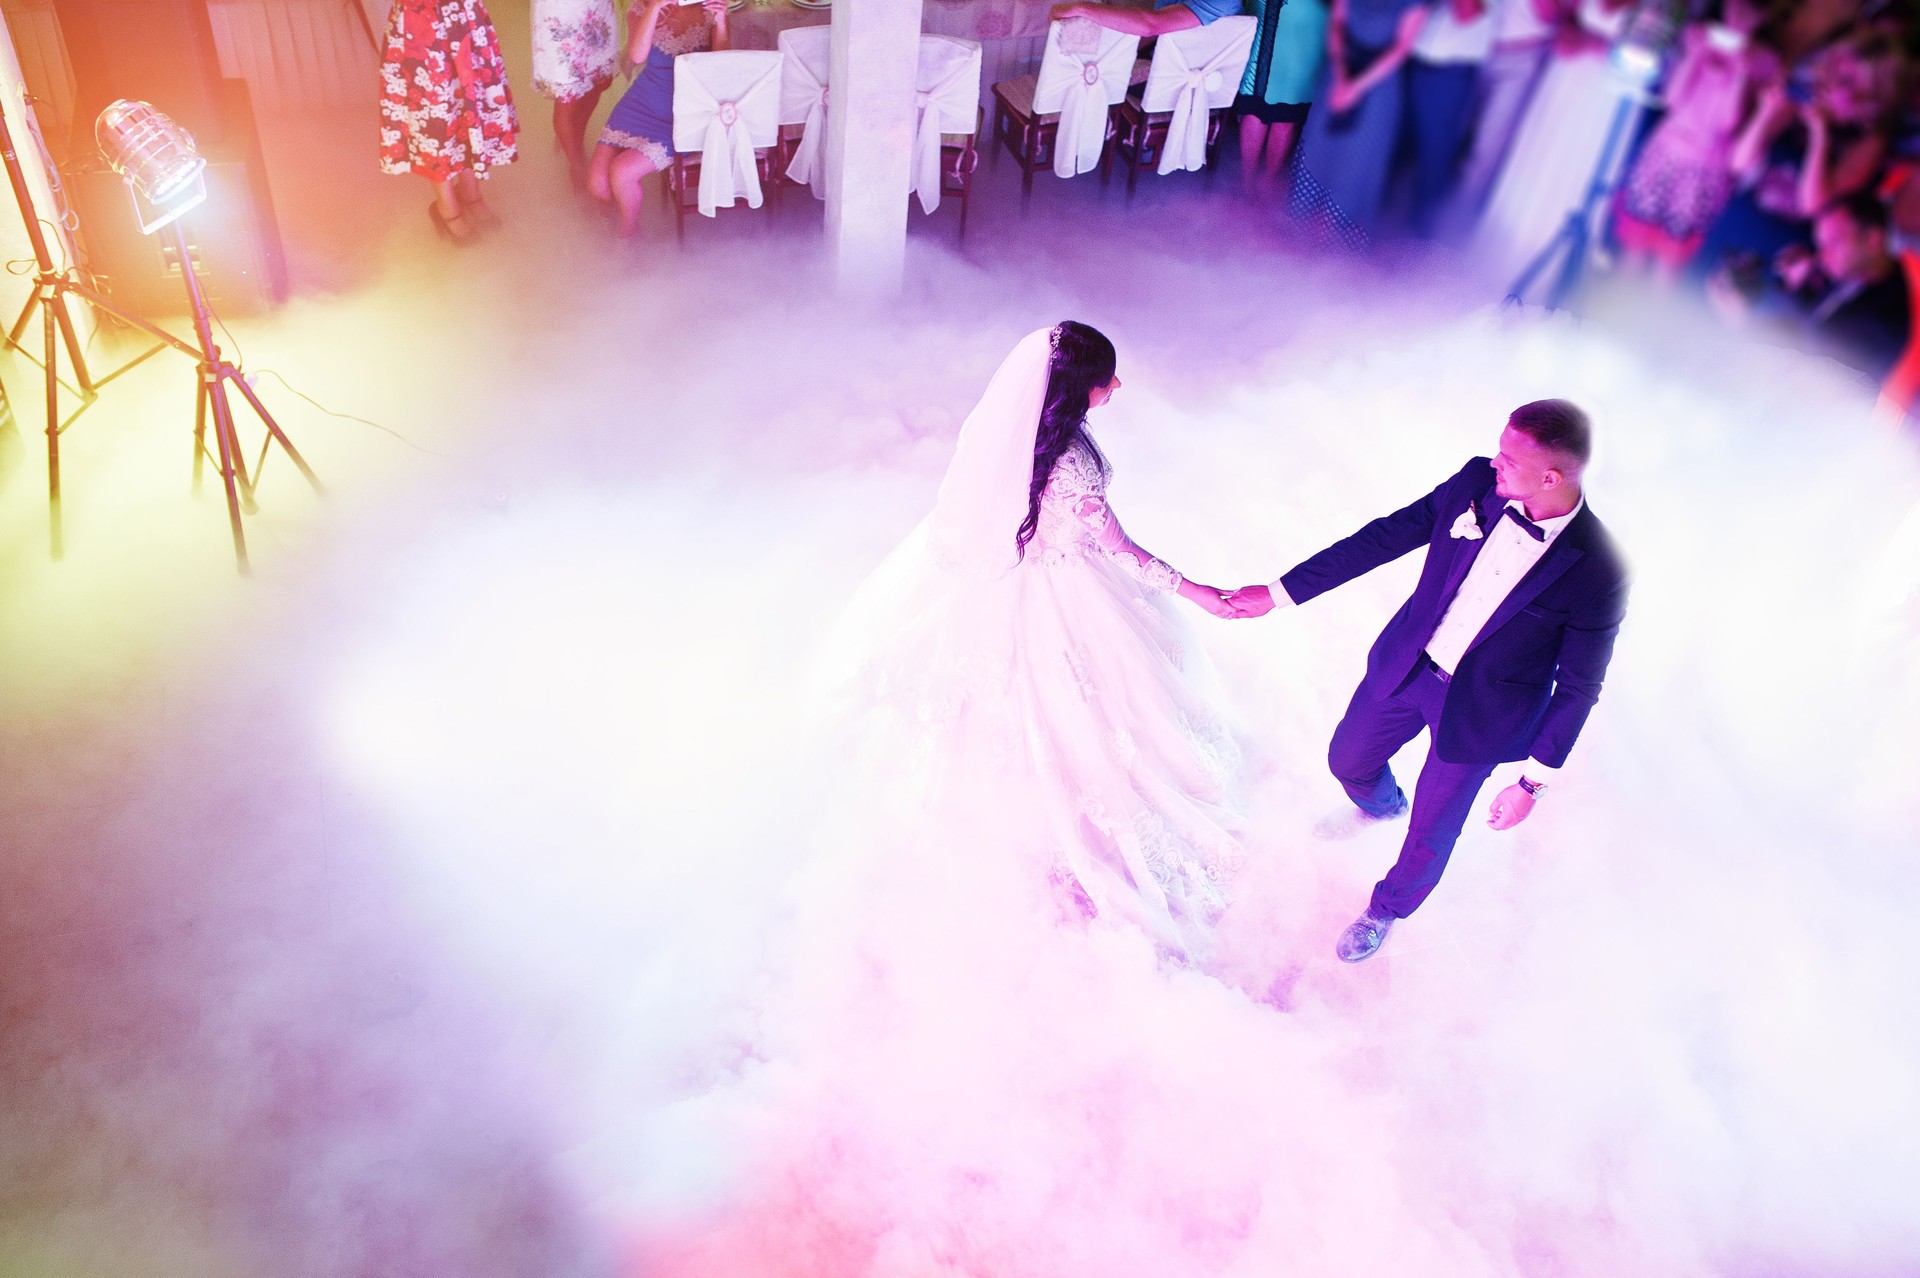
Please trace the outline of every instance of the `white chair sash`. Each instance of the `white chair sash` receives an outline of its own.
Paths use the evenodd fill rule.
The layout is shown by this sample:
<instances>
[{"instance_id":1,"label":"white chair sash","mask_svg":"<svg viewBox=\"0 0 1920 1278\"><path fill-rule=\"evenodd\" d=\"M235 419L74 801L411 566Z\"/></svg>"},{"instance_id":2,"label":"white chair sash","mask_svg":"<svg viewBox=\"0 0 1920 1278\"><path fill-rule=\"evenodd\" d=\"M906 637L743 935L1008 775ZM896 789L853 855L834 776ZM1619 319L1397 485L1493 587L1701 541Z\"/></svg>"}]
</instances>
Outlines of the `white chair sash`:
<instances>
[{"instance_id":1,"label":"white chair sash","mask_svg":"<svg viewBox=\"0 0 1920 1278\"><path fill-rule=\"evenodd\" d=\"M924 213L932 214L941 202L941 147L943 133L973 133L976 128L982 64L982 47L976 42L941 36L923 36L920 44L916 91L916 112L909 192L917 195Z\"/></svg>"},{"instance_id":2,"label":"white chair sash","mask_svg":"<svg viewBox=\"0 0 1920 1278\"><path fill-rule=\"evenodd\" d=\"M780 125L802 124L802 134L786 173L787 178L810 187L815 199L825 199L825 157L830 65L830 28L821 26L783 28L776 39L784 61L782 76Z\"/></svg>"},{"instance_id":3,"label":"white chair sash","mask_svg":"<svg viewBox=\"0 0 1920 1278\"><path fill-rule=\"evenodd\" d=\"M1075 18L1051 23L1035 90L1034 108L1039 114L1059 113L1059 122L1054 149L1054 172L1065 179L1096 168L1106 140L1110 108L1125 97L1138 51L1139 37L1114 32L1084 19Z\"/></svg>"},{"instance_id":4,"label":"white chair sash","mask_svg":"<svg viewBox=\"0 0 1920 1278\"><path fill-rule=\"evenodd\" d=\"M1213 23L1161 36L1156 46L1141 104L1148 113L1172 111L1168 132L1157 170L1162 174L1180 170L1199 170L1205 166L1207 135L1211 110L1231 105L1243 74L1257 28L1257 18L1238 16L1219 19Z\"/></svg>"},{"instance_id":5,"label":"white chair sash","mask_svg":"<svg viewBox=\"0 0 1920 1278\"><path fill-rule=\"evenodd\" d=\"M755 148L774 145L778 131L778 96L783 58L774 51L721 51L684 54L675 59L674 141L677 152L699 151L702 157L697 204L702 215L712 217L720 207L731 207L743 194L750 208L759 208L764 201L755 158Z\"/></svg>"}]
</instances>

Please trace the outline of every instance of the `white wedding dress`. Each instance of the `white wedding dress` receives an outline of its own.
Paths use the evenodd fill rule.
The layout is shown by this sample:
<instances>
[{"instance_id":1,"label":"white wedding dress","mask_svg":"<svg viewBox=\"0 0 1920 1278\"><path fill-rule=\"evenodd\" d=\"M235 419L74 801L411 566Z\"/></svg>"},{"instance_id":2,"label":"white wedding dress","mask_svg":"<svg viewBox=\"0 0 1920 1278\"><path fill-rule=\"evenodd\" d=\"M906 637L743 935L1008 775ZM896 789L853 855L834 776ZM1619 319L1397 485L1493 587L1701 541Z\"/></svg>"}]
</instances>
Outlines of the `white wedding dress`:
<instances>
[{"instance_id":1,"label":"white wedding dress","mask_svg":"<svg viewBox=\"0 0 1920 1278\"><path fill-rule=\"evenodd\" d=\"M857 764L868 820L882 812L901 841L935 856L991 858L1049 893L1056 913L1127 920L1169 950L1200 958L1239 859L1235 786L1240 770L1238 746L1211 697L1211 671L1172 595L1179 575L1130 542L1106 500L1106 474L1092 454L1076 445L1059 460L1041 498L1036 534L1019 562L995 571L942 544L943 522L968 445L965 432L937 514L907 539L859 591L833 646L843 665L837 682L856 729ZM979 522L997 532L1009 553L1026 504L1024 483L1017 504L1001 502L1002 519ZM1004 454L1006 476L1021 441L1030 460L1034 429L1029 425Z\"/></svg>"}]
</instances>

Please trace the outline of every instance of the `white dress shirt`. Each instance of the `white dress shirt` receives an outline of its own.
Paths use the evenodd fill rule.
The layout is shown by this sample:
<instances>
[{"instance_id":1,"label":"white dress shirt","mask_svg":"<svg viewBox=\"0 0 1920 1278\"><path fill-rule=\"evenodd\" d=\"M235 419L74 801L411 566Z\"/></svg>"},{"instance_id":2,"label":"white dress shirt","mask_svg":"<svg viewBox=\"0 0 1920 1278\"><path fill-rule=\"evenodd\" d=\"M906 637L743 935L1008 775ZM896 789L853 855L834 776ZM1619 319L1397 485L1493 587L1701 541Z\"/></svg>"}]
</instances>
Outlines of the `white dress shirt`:
<instances>
[{"instance_id":1,"label":"white dress shirt","mask_svg":"<svg viewBox=\"0 0 1920 1278\"><path fill-rule=\"evenodd\" d=\"M1555 518L1536 521L1545 536L1538 541L1503 511L1490 528L1483 529L1484 544L1425 648L1430 658L1451 676L1472 642L1513 588L1537 562L1584 505L1584 498L1571 512ZM1505 506L1525 515L1522 503L1510 500Z\"/></svg>"},{"instance_id":2,"label":"white dress shirt","mask_svg":"<svg viewBox=\"0 0 1920 1278\"><path fill-rule=\"evenodd\" d=\"M1486 61L1493 47L1501 0L1491 0L1479 17L1469 22L1462 22L1455 16L1452 4L1443 0L1435 5L1412 49L1412 56L1422 61L1437 64L1477 64ZM1529 4L1531 0L1517 0L1518 4Z\"/></svg>"},{"instance_id":3,"label":"white dress shirt","mask_svg":"<svg viewBox=\"0 0 1920 1278\"><path fill-rule=\"evenodd\" d=\"M1512 590L1584 507L1584 495L1573 510L1562 516L1536 521L1545 537L1537 541L1503 512L1490 529L1482 529L1485 542L1427 645L1427 655L1450 676L1477 635ZM1531 758L1522 770L1529 779L1544 783L1556 777L1558 769ZM1277 607L1294 603L1278 580L1269 587ZM1505 504L1525 514L1522 503L1512 500Z\"/></svg>"},{"instance_id":4,"label":"white dress shirt","mask_svg":"<svg viewBox=\"0 0 1920 1278\"><path fill-rule=\"evenodd\" d=\"M1502 512L1492 528L1482 530L1485 541L1426 648L1428 656L1451 676L1472 642L1518 582L1527 574L1584 506L1584 496L1573 510L1562 516L1535 521L1545 535L1539 541ZM1524 771L1528 778L1544 782L1553 778L1558 770L1530 758ZM1525 514L1522 502L1510 501L1505 505Z\"/></svg>"}]
</instances>

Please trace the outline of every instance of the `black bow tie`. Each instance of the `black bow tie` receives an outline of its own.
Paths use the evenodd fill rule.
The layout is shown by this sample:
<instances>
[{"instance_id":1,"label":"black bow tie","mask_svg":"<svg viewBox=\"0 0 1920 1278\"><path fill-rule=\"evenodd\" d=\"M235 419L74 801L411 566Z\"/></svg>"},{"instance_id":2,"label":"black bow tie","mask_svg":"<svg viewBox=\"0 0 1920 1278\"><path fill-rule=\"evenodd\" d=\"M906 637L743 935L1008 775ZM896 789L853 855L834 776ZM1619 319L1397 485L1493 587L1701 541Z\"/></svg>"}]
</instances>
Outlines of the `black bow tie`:
<instances>
[{"instance_id":1,"label":"black bow tie","mask_svg":"<svg viewBox=\"0 0 1920 1278\"><path fill-rule=\"evenodd\" d=\"M1542 526L1527 517L1518 506L1509 505L1504 508L1504 515L1511 518L1529 535L1538 542L1544 542L1546 538L1546 531Z\"/></svg>"}]
</instances>

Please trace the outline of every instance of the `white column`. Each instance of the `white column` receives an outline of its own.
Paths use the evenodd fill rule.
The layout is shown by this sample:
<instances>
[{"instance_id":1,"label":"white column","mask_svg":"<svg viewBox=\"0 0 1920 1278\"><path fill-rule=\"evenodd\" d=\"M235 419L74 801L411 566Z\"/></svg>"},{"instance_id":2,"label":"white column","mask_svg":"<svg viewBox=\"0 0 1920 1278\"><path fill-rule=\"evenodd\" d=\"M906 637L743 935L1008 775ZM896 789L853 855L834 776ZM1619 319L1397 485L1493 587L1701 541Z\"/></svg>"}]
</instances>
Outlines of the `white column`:
<instances>
[{"instance_id":1,"label":"white column","mask_svg":"<svg viewBox=\"0 0 1920 1278\"><path fill-rule=\"evenodd\" d=\"M915 76L923 0L835 0L833 7L826 173L827 177L826 226L840 286L859 293L884 294L897 291L902 284L911 157Z\"/></svg>"}]
</instances>

